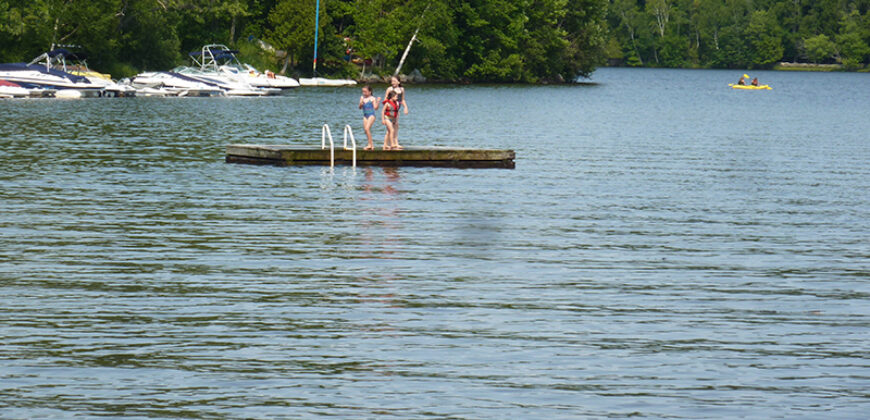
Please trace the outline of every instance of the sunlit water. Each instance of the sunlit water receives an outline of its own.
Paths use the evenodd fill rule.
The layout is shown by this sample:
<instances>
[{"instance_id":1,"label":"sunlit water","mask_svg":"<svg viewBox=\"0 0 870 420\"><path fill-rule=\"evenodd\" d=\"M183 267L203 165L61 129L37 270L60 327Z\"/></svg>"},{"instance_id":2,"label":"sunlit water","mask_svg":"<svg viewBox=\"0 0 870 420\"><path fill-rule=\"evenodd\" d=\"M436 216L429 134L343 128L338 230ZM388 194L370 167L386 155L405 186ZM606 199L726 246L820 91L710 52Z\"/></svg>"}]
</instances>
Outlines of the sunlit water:
<instances>
[{"instance_id":1,"label":"sunlit water","mask_svg":"<svg viewBox=\"0 0 870 420\"><path fill-rule=\"evenodd\" d=\"M331 416L355 418L564 418L637 416L680 418L863 418L870 403L870 74L756 73L773 91L733 91L726 86L743 72L600 69L588 86L410 86L400 134L403 144L515 148L517 169L349 168L247 166L224 164L224 145L245 142L319 146L319 125L329 122L336 133L348 122L362 139L358 89L300 89L287 97L252 99L5 100L0 109L0 417L265 418Z\"/></svg>"}]
</instances>

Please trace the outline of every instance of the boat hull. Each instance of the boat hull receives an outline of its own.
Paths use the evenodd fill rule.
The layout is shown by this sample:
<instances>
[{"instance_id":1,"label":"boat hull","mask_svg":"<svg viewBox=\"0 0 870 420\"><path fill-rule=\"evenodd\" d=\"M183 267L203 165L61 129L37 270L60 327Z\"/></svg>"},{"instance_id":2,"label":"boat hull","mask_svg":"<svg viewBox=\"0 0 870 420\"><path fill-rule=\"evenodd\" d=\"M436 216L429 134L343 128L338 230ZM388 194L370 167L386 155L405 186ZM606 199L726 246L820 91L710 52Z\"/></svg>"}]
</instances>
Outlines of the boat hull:
<instances>
[{"instance_id":1,"label":"boat hull","mask_svg":"<svg viewBox=\"0 0 870 420\"><path fill-rule=\"evenodd\" d=\"M90 81L86 78L61 71L52 69L47 69L43 66L21 63L0 64L0 79L7 80L28 89L76 90L80 92L82 97L98 97L103 95L103 87Z\"/></svg>"},{"instance_id":2,"label":"boat hull","mask_svg":"<svg viewBox=\"0 0 870 420\"><path fill-rule=\"evenodd\" d=\"M197 97L220 96L224 96L224 91L216 86L210 85L184 75L172 72L150 72L140 74L132 78L130 82L132 86L139 90L152 89L148 92L153 96L157 96L159 92L166 92L167 95L188 97L193 96Z\"/></svg>"},{"instance_id":3,"label":"boat hull","mask_svg":"<svg viewBox=\"0 0 870 420\"><path fill-rule=\"evenodd\" d=\"M4 81L0 79L0 97L8 98L12 98L29 97L30 95L29 90L16 84L10 83L3 83Z\"/></svg>"},{"instance_id":4,"label":"boat hull","mask_svg":"<svg viewBox=\"0 0 870 420\"><path fill-rule=\"evenodd\" d=\"M300 78L299 81L300 85L304 87L330 87L353 86L357 84L357 82L353 80L347 79L329 79L317 77L318 78Z\"/></svg>"}]
</instances>

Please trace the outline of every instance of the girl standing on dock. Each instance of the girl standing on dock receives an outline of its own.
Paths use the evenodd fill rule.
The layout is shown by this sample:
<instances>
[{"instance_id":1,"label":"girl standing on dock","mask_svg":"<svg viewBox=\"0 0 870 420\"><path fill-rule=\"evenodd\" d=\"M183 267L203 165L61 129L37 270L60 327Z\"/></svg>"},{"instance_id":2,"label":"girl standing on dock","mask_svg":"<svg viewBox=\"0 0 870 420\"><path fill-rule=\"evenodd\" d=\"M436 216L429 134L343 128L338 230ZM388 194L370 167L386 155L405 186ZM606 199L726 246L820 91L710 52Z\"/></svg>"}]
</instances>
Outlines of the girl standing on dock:
<instances>
[{"instance_id":1,"label":"girl standing on dock","mask_svg":"<svg viewBox=\"0 0 870 420\"><path fill-rule=\"evenodd\" d=\"M396 94L395 100L398 105L398 108L401 109L406 116L408 113L408 107L405 98L405 91L399 80L395 75L391 79L391 86L386 89L385 96L386 98L392 92ZM396 146L397 150L401 150L402 146L398 146L398 110L397 108L395 124L393 135L393 144Z\"/></svg>"},{"instance_id":2,"label":"girl standing on dock","mask_svg":"<svg viewBox=\"0 0 870 420\"><path fill-rule=\"evenodd\" d=\"M371 86L367 85L362 88L362 95L359 102L359 109L363 109L363 116L364 130L367 136L368 143L364 150L374 150L372 135L371 132L371 128L375 120L375 110L379 108L380 97L376 98L372 96L372 91Z\"/></svg>"},{"instance_id":3,"label":"girl standing on dock","mask_svg":"<svg viewBox=\"0 0 870 420\"><path fill-rule=\"evenodd\" d=\"M388 91L387 95L387 99L383 102L384 106L381 113L382 123L387 127L387 133L385 134L383 150L402 150L402 147L398 145L396 134L397 121L399 106L395 99L396 99L396 93L392 91Z\"/></svg>"}]
</instances>

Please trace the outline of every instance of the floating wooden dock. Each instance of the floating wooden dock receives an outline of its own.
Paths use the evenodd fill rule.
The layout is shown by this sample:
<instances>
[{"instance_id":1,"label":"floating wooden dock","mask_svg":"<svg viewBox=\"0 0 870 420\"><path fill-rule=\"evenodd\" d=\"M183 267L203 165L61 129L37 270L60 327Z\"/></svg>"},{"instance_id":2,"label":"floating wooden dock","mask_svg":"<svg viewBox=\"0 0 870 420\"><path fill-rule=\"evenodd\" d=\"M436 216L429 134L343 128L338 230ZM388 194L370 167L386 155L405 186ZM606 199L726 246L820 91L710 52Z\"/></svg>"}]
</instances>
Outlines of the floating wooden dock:
<instances>
[{"instance_id":1,"label":"floating wooden dock","mask_svg":"<svg viewBox=\"0 0 870 420\"><path fill-rule=\"evenodd\" d=\"M357 165L366 166L417 166L475 168L515 168L515 151L509 150L427 147L407 147L402 151L386 151L379 149L371 151L357 149L356 154ZM226 162L233 163L276 165L282 166L295 165L330 165L330 149L277 145L234 144L226 146ZM353 151L336 148L334 152L334 161L336 165L352 165Z\"/></svg>"}]
</instances>

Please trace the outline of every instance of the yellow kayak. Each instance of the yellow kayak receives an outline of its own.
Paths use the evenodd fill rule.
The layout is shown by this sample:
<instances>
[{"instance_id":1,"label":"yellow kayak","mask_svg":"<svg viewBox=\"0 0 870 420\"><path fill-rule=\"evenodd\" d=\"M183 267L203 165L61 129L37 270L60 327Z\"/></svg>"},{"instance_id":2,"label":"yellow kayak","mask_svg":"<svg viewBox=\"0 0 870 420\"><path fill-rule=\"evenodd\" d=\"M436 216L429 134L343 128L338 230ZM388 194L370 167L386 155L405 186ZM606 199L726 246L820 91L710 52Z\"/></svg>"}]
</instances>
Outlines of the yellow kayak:
<instances>
[{"instance_id":1,"label":"yellow kayak","mask_svg":"<svg viewBox=\"0 0 870 420\"><path fill-rule=\"evenodd\" d=\"M747 85L729 84L730 87L734 89L755 90L771 90L772 88L768 85L761 85L757 86Z\"/></svg>"}]
</instances>

